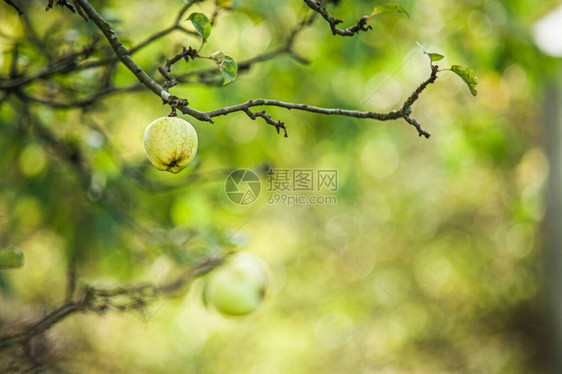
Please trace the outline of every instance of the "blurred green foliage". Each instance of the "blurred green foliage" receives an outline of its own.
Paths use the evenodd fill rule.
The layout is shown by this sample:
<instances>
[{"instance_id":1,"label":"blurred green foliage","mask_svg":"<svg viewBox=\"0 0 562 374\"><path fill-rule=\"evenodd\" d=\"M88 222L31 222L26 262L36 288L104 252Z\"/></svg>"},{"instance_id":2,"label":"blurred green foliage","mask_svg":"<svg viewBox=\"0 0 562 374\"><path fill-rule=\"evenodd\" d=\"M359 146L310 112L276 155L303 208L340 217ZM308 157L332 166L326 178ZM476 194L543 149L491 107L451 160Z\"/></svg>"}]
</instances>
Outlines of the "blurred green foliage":
<instances>
[{"instance_id":1,"label":"blurred green foliage","mask_svg":"<svg viewBox=\"0 0 562 374\"><path fill-rule=\"evenodd\" d=\"M148 90L112 96L90 110L61 110L31 103L28 114L13 95L0 103L0 248L17 245L26 256L23 268L0 271L0 327L35 319L65 298L67 263L76 261L79 281L103 286L141 282L161 283L210 254L236 247L260 256L269 264L273 283L263 306L248 318L227 319L205 308L201 299L203 280L196 281L189 290L147 306L146 315L120 313L75 315L54 326L47 335L51 350L46 359L53 370L87 373L173 372L232 373L539 373L545 371L542 329L538 325L542 245L539 226L546 210L541 196L549 167L541 143L540 101L543 75L557 63L539 54L528 33L533 22L552 8L556 1L488 1L403 0L411 19L385 13L370 20L373 30L348 38L333 37L327 24L320 19L298 37L294 51L312 62L304 67L286 55L255 65L227 86L181 85L170 90L199 110L209 110L259 97L330 107L380 111L396 109L429 74L427 59L415 42L446 56L438 65L469 64L479 76L479 95L474 99L459 78L445 71L414 106L414 115L433 136L426 141L402 121L374 122L270 108L272 117L286 122L290 138L277 135L275 129L242 113L218 118L214 125L187 118L197 128L200 144L194 165L177 176L159 172L150 165L142 150L142 134L148 123L170 111ZM270 206L265 193L250 207L234 206L224 194L224 182L230 170L249 167L264 176L266 167L338 169L337 206ZM217 19L203 52L209 54L219 50L239 61L282 45L290 29L309 12L297 1L238 0L241 10L223 13ZM93 4L129 46L172 23L183 1L105 1ZM45 14L42 3L27 7L40 35L67 40L56 52L77 49L92 39L96 27L58 7ZM46 64L23 33L22 21L8 4L0 3L0 74L7 76L14 51L13 40L19 39L20 68L35 72ZM148 72L187 45L198 49L198 39L176 32L134 55L135 61ZM100 68L54 77L52 82L72 86L78 97L86 96L93 79L102 79ZM331 11L348 26L384 1L345 1ZM214 66L211 60L174 64L174 74ZM135 83L131 72L117 65L116 85ZM212 1L196 5L192 10L211 16ZM36 128L47 128L59 140L56 148ZM81 159L70 162L60 154L79 154ZM49 95L31 84L28 92Z\"/></svg>"}]
</instances>

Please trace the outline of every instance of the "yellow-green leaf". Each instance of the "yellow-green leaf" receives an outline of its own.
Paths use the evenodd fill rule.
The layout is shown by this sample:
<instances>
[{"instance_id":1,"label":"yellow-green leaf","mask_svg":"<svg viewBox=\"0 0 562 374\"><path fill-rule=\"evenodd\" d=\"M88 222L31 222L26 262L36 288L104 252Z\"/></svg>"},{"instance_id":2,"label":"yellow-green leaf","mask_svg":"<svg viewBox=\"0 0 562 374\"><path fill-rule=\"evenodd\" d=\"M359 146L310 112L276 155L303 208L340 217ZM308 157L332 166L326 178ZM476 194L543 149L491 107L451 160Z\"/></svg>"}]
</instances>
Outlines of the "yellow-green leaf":
<instances>
[{"instance_id":1,"label":"yellow-green leaf","mask_svg":"<svg viewBox=\"0 0 562 374\"><path fill-rule=\"evenodd\" d=\"M428 55L428 58L429 56L431 62L442 60L445 56L441 54L432 52L428 52L419 42L416 42L421 49L422 49L424 54Z\"/></svg>"},{"instance_id":2,"label":"yellow-green leaf","mask_svg":"<svg viewBox=\"0 0 562 374\"><path fill-rule=\"evenodd\" d=\"M195 12L191 14L186 20L190 20L195 28L197 33L204 39L208 38L211 32L211 24L208 18L204 14Z\"/></svg>"},{"instance_id":3,"label":"yellow-green leaf","mask_svg":"<svg viewBox=\"0 0 562 374\"><path fill-rule=\"evenodd\" d=\"M461 77L468 87L472 95L476 96L478 92L476 86L478 83L478 79L473 69L468 66L464 67L460 65L452 65L450 69L460 77Z\"/></svg>"},{"instance_id":4,"label":"yellow-green leaf","mask_svg":"<svg viewBox=\"0 0 562 374\"><path fill-rule=\"evenodd\" d=\"M388 3L390 4L381 5L374 8L373 13L368 17L370 18L375 15L383 13L397 13L402 14L407 18L409 18L409 14L401 5L392 3Z\"/></svg>"},{"instance_id":5,"label":"yellow-green leaf","mask_svg":"<svg viewBox=\"0 0 562 374\"><path fill-rule=\"evenodd\" d=\"M219 69L224 79L223 85L225 85L231 82L236 79L237 75L237 65L236 61L232 58L228 56L225 56L223 62L219 65Z\"/></svg>"},{"instance_id":6,"label":"yellow-green leaf","mask_svg":"<svg viewBox=\"0 0 562 374\"><path fill-rule=\"evenodd\" d=\"M440 54L431 52L432 53L427 53L431 61L432 62L442 60L445 56Z\"/></svg>"}]
</instances>

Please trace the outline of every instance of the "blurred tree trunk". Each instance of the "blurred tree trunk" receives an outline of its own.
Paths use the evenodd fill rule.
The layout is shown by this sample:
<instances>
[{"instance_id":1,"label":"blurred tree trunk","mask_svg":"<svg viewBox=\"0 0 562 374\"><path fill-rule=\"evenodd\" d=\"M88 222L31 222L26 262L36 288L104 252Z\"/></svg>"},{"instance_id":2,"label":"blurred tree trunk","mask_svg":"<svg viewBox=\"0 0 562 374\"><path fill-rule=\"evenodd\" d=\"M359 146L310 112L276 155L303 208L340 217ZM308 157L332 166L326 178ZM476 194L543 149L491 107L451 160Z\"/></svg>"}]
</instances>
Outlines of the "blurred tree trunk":
<instances>
[{"instance_id":1,"label":"blurred tree trunk","mask_svg":"<svg viewBox=\"0 0 562 374\"><path fill-rule=\"evenodd\" d=\"M546 83L545 92L544 122L545 126L545 141L547 156L549 160L550 170L547 193L546 236L546 276L548 311L549 341L552 373L562 373L562 65Z\"/></svg>"}]
</instances>

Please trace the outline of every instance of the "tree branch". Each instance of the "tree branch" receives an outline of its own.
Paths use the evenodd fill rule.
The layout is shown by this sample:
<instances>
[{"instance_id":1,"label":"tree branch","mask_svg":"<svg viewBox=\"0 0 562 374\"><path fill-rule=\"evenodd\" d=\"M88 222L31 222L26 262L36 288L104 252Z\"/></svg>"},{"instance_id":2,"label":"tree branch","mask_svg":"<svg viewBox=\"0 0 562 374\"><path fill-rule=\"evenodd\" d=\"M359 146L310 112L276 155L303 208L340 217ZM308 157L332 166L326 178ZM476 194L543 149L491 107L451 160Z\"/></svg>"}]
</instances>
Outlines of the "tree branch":
<instances>
[{"instance_id":1,"label":"tree branch","mask_svg":"<svg viewBox=\"0 0 562 374\"><path fill-rule=\"evenodd\" d=\"M11 0L4 0L5 3L12 7L17 11L19 16L23 15L24 14L20 8Z\"/></svg>"},{"instance_id":2,"label":"tree branch","mask_svg":"<svg viewBox=\"0 0 562 374\"><path fill-rule=\"evenodd\" d=\"M257 119L256 118L256 117L260 117L264 119L267 123L275 127L277 131L277 134L280 134L280 129L284 129L284 137L288 137L287 129L286 128L284 124L284 122L272 120L271 116L264 111L266 110L263 110L259 112L252 112L248 109L246 107L243 111L253 120Z\"/></svg>"},{"instance_id":3,"label":"tree branch","mask_svg":"<svg viewBox=\"0 0 562 374\"><path fill-rule=\"evenodd\" d=\"M98 39L94 38L93 42L76 52L67 53L62 56L55 62L41 70L31 75L26 76L24 75L13 76L12 79L0 79L0 90L11 90L27 84L38 79L42 79L55 74L63 72L69 72L75 69L78 60L87 58L96 48Z\"/></svg>"},{"instance_id":4,"label":"tree branch","mask_svg":"<svg viewBox=\"0 0 562 374\"><path fill-rule=\"evenodd\" d=\"M26 9L26 12L22 14L22 21L25 26L26 32L30 41L34 44L42 55L46 57L47 61L51 62L53 55L52 57L52 52L46 45L44 40L40 38L34 25Z\"/></svg>"},{"instance_id":5,"label":"tree branch","mask_svg":"<svg viewBox=\"0 0 562 374\"><path fill-rule=\"evenodd\" d=\"M77 285L77 276L76 261L76 257L72 256L69 260L67 267L67 281L66 296L65 301L72 301Z\"/></svg>"},{"instance_id":6,"label":"tree branch","mask_svg":"<svg viewBox=\"0 0 562 374\"><path fill-rule=\"evenodd\" d=\"M55 74L78 71L105 66L119 61L118 56L99 60L80 63L76 60L84 56L78 52L77 53L65 55L43 69L28 76L21 76L14 79L4 80L0 78L0 90L6 90L13 89L30 83L36 80L45 79ZM189 8L194 4L203 0L192 0L184 5L180 10L177 15L173 25L150 36L146 39L134 46L129 51L130 56L148 45L169 34L174 31L178 30L190 35L197 36L198 34L192 31L186 29L180 25L181 20ZM23 19L26 27L30 33L30 38L39 49L44 53L50 54L48 48L45 48L44 44L38 37L29 19Z\"/></svg>"},{"instance_id":7,"label":"tree branch","mask_svg":"<svg viewBox=\"0 0 562 374\"><path fill-rule=\"evenodd\" d=\"M431 82L424 82L405 103L400 110L386 113L378 113L374 112L324 108L302 104L284 102L275 100L263 99L250 100L244 103L206 112L196 110L185 104L186 100L171 95L157 82L142 70L130 56L127 50L112 31L110 26L86 0L76 0L88 16L104 34L116 54L124 65L149 89L160 97L173 108L177 108L183 113L202 121L213 123L212 118L240 111L246 112L249 108L257 106L273 106L329 115L340 115L350 117L385 121L394 119L403 118L409 123L413 125L409 117L411 110L411 106L429 83L433 83L434 77ZM418 131L419 135L427 138L431 135L419 126L414 125ZM432 77L436 73L435 66L432 66Z\"/></svg>"},{"instance_id":8,"label":"tree branch","mask_svg":"<svg viewBox=\"0 0 562 374\"><path fill-rule=\"evenodd\" d=\"M439 66L435 65L431 65L431 74L429 78L420 84L420 85L411 95L404 103L400 111L406 111L406 109L411 107L415 101L419 98L419 96L424 89L430 84L434 83L436 81L439 68Z\"/></svg>"},{"instance_id":9,"label":"tree branch","mask_svg":"<svg viewBox=\"0 0 562 374\"><path fill-rule=\"evenodd\" d=\"M61 109L84 108L88 107L94 104L99 100L118 93L139 91L145 88L144 85L137 83L129 86L116 88L114 87L107 88L93 93L89 96L85 98L72 100L66 102L32 96L23 92L19 92L19 96L24 98L29 101L38 103L55 108Z\"/></svg>"},{"instance_id":10,"label":"tree branch","mask_svg":"<svg viewBox=\"0 0 562 374\"><path fill-rule=\"evenodd\" d=\"M367 24L368 16L364 16L360 18L356 25L349 27L346 29L340 29L336 27L339 24L343 23L343 20L336 18L329 14L329 13L324 6L321 1L315 0L304 0L305 3L312 9L321 15L329 24L333 35L348 36L352 36L357 33L361 31L367 31L373 28Z\"/></svg>"},{"instance_id":11,"label":"tree branch","mask_svg":"<svg viewBox=\"0 0 562 374\"><path fill-rule=\"evenodd\" d=\"M313 16L306 18L297 24L291 31L283 46L273 50L259 54L251 58L244 60L238 62L238 73L248 70L255 64L261 62L273 59L281 55L288 54L299 63L306 64L310 62L304 58L297 55L293 50L294 43L298 34L308 26L312 24L315 19L316 13ZM186 78L197 76L199 77L199 83L206 83L208 82L203 80L210 75L219 73L218 67L212 67L214 68L201 69L192 71L176 76L176 78L179 82L186 83ZM222 76L217 81L217 85L222 85Z\"/></svg>"},{"instance_id":12,"label":"tree branch","mask_svg":"<svg viewBox=\"0 0 562 374\"><path fill-rule=\"evenodd\" d=\"M24 329L18 332L1 336L0 337L0 350L10 345L17 343L22 343L37 335L42 333L55 324L68 316L77 312L85 311L90 308L88 304L84 299L77 302L67 302L53 311L49 313L36 322Z\"/></svg>"},{"instance_id":13,"label":"tree branch","mask_svg":"<svg viewBox=\"0 0 562 374\"><path fill-rule=\"evenodd\" d=\"M144 41L129 50L129 53L132 54L158 39L166 35L175 30L180 30L185 33L197 36L199 35L196 32L190 31L180 26L183 17L189 8L193 5L199 2L201 2L204 0L191 0L184 5L180 10L177 15L173 25L166 29L156 33L151 36Z\"/></svg>"},{"instance_id":14,"label":"tree branch","mask_svg":"<svg viewBox=\"0 0 562 374\"><path fill-rule=\"evenodd\" d=\"M103 33L109 42L114 51L121 61L137 78L137 79L166 102L175 104L169 100L170 95L162 86L144 72L136 62L130 57L129 53L116 36L111 29L110 25L106 22L89 3L87 0L77 0L77 2L82 8L87 15ZM184 105L177 106L184 114L188 114L198 119L210 122L210 118L203 113Z\"/></svg>"},{"instance_id":15,"label":"tree branch","mask_svg":"<svg viewBox=\"0 0 562 374\"><path fill-rule=\"evenodd\" d=\"M147 284L128 287L119 287L108 289L85 287L80 298L75 301L67 301L57 308L43 317L19 331L0 336L0 350L14 344L24 343L33 337L42 333L65 318L75 313L91 311L99 313L103 313L110 309L122 310L136 309L144 307L147 299L153 299L167 295L172 295L196 278L206 274L221 264L224 259L210 257L187 272L175 281L159 286L155 286ZM126 300L119 303L112 299L119 297Z\"/></svg>"}]
</instances>

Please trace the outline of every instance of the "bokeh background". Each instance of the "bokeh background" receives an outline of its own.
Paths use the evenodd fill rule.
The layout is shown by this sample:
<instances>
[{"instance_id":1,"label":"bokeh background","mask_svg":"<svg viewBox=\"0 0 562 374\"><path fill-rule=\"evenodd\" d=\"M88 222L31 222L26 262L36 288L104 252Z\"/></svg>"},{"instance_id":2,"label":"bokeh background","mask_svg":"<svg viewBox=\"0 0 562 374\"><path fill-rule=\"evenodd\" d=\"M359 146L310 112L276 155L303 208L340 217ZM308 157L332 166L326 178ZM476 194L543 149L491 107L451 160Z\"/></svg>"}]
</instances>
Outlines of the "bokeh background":
<instances>
[{"instance_id":1,"label":"bokeh background","mask_svg":"<svg viewBox=\"0 0 562 374\"><path fill-rule=\"evenodd\" d=\"M559 60L541 53L532 37L533 24L556 6L558 1L441 0L401 1L412 17L382 15L371 21L374 30L349 38L335 37L321 18L299 35L293 51L311 62L305 66L286 55L257 64L228 86L214 87L183 83L170 91L200 110L209 110L260 97L321 106L380 111L396 109L429 74L429 63L415 42L446 56L439 66L470 65L480 78L476 99L456 75L443 71L414 106L414 115L433 136L428 140L418 137L416 131L402 121L377 122L270 108L267 112L286 123L290 137L285 139L260 120L252 121L243 113L218 118L214 125L188 118L199 132L199 150L194 165L176 176L157 171L149 164L142 147L143 130L153 119L168 115L169 109L148 90L110 96L89 110L54 108L34 103L26 115L14 95L0 101L0 247L19 246L26 257L23 268L0 271L0 331L36 319L64 300L69 261L76 261L79 284L110 286L143 282L163 283L213 251L247 251L260 257L270 266L271 289L259 310L245 318L226 318L202 305L203 278L170 299L165 297L148 304L144 312L78 313L57 324L41 338L40 359L46 372L138 373L545 373L552 372L547 308L550 297L546 273L545 191L549 173L544 118L545 86L560 68ZM301 1L239 0L235 5L241 9L220 14L202 54L220 50L239 61L282 45L292 27L309 13ZM248 167L263 176L268 167L285 168L337 169L339 182L336 205L269 205L266 190L252 206L234 206L224 194L224 182L230 170ZM130 46L172 23L183 1L106 1L91 2ZM58 52L76 49L90 40L96 27L60 8L44 13L45 1L26 5L40 36L65 42L52 47ZM17 40L22 70L35 71L46 64L25 33L22 19L8 6L0 2L0 74L7 76ZM198 46L198 39L174 32L133 57L148 72L186 45ZM85 176L58 155L28 123L29 115L55 134L62 147L79 150L89 171ZM101 75L97 68L52 78L52 82L72 86L80 98ZM344 1L331 12L349 25L383 1ZM174 64L174 74L212 66L210 60ZM118 64L116 85L135 83L134 75ZM0 352L0 363L17 359L16 349ZM206 1L191 8L211 15L214 5ZM42 84L26 87L27 92L44 94Z\"/></svg>"}]
</instances>

